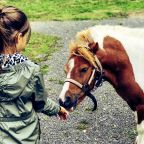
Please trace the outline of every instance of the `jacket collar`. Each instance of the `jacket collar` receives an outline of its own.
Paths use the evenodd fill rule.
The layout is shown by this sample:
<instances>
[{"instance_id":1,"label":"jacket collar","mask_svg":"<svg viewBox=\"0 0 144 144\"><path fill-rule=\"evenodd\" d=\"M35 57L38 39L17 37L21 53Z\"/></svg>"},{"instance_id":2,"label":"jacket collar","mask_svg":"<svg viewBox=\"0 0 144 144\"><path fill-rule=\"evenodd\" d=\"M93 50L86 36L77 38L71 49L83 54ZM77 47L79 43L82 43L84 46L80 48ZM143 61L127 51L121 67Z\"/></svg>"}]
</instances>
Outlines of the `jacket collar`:
<instances>
[{"instance_id":1,"label":"jacket collar","mask_svg":"<svg viewBox=\"0 0 144 144\"><path fill-rule=\"evenodd\" d=\"M10 67L18 64L28 60L28 58L19 53L14 53L16 54L6 54L8 55L4 54L0 54L0 66L2 69L5 68L9 68Z\"/></svg>"}]
</instances>

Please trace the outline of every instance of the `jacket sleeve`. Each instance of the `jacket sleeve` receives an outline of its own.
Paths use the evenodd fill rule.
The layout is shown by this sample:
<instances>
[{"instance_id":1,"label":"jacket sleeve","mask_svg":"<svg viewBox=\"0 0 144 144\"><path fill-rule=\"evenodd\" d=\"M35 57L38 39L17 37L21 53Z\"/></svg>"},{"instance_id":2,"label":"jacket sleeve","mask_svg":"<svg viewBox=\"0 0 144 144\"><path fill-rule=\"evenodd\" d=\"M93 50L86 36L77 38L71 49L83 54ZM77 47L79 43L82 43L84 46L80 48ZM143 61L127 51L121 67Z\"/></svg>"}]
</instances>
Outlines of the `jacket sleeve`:
<instances>
[{"instance_id":1,"label":"jacket sleeve","mask_svg":"<svg viewBox=\"0 0 144 144\"><path fill-rule=\"evenodd\" d=\"M41 112L49 116L51 116L55 115L59 112L60 108L60 106L52 100L49 98L47 96L45 89L44 83L43 76L40 71L39 69L39 65L38 67L38 70L35 75L34 78L34 89L33 102L33 106L36 112Z\"/></svg>"}]
</instances>

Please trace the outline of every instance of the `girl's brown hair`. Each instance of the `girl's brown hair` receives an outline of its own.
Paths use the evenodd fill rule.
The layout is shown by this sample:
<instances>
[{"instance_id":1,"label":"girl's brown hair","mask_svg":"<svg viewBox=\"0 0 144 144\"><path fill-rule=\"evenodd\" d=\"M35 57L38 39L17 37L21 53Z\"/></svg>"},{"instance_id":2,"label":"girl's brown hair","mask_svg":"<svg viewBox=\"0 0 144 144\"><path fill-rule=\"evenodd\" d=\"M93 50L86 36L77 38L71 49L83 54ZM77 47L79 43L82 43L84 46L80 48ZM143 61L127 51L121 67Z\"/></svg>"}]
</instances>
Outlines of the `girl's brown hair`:
<instances>
[{"instance_id":1,"label":"girl's brown hair","mask_svg":"<svg viewBox=\"0 0 144 144\"><path fill-rule=\"evenodd\" d=\"M20 34L25 35L26 32L31 29L26 15L20 10L12 6L8 6L6 7L2 7L4 8L0 9L0 53L3 52L6 47L11 47L13 48L15 46L16 42L16 37L18 33L22 33ZM29 34L30 36L30 31ZM29 41L29 36L28 39Z\"/></svg>"}]
</instances>

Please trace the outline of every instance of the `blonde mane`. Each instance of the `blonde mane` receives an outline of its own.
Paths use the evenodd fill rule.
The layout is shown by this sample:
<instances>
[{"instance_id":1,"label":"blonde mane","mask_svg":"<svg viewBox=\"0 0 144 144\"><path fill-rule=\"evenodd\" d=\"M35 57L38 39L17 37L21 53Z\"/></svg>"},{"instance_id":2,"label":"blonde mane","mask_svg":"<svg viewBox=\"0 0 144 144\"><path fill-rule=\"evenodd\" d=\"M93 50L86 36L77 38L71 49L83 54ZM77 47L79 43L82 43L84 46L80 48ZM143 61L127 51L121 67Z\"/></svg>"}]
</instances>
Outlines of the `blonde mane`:
<instances>
[{"instance_id":1,"label":"blonde mane","mask_svg":"<svg viewBox=\"0 0 144 144\"><path fill-rule=\"evenodd\" d=\"M70 53L74 53L72 52L77 53L78 52L78 48L81 47L89 47L89 44L94 42L94 41L91 36L89 29L85 30L84 30L80 32L78 32L75 38L75 40L71 41L70 46L69 44L70 52Z\"/></svg>"},{"instance_id":2,"label":"blonde mane","mask_svg":"<svg viewBox=\"0 0 144 144\"><path fill-rule=\"evenodd\" d=\"M90 49L89 45L94 43L94 41L90 33L90 30L88 29L86 30L84 30L80 32L78 32L75 38L75 40L71 41L70 46L69 44L70 51L70 55L75 54L73 55L78 55L83 57L93 65L93 66L98 68L99 70L98 66L99 68L99 64L97 62L97 58L90 50Z\"/></svg>"}]
</instances>

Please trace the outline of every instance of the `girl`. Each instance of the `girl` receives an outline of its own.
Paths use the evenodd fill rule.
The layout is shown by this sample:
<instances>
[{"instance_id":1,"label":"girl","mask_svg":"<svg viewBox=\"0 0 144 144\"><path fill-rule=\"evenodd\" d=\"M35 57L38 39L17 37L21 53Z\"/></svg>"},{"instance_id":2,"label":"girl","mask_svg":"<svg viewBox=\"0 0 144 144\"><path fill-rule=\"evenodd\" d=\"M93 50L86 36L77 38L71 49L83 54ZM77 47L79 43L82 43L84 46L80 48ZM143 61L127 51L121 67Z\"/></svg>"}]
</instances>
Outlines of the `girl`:
<instances>
[{"instance_id":1,"label":"girl","mask_svg":"<svg viewBox=\"0 0 144 144\"><path fill-rule=\"evenodd\" d=\"M49 116L58 115L62 119L67 119L68 113L65 109L54 102L47 97L45 92L44 83L40 69L38 65L32 62L26 57L19 53L25 48L25 47L29 40L31 32L30 26L26 16L23 12L16 8L11 6L5 7L0 10L0 69L0 128L0 144L39 144L39 138L40 134L39 121L36 112L41 112Z\"/></svg>"}]
</instances>

